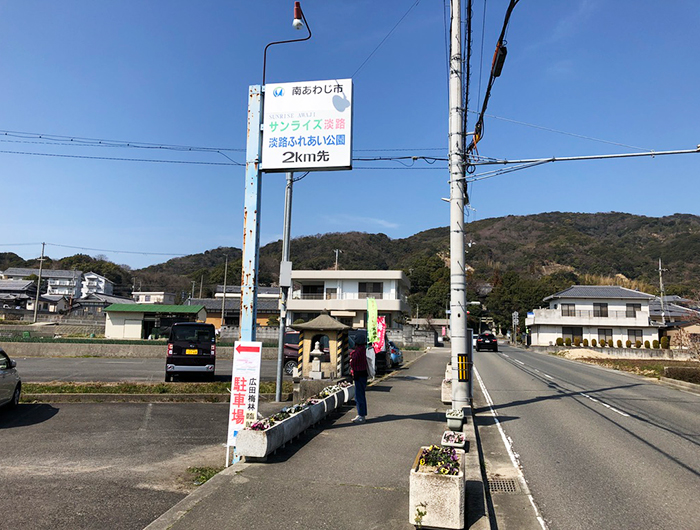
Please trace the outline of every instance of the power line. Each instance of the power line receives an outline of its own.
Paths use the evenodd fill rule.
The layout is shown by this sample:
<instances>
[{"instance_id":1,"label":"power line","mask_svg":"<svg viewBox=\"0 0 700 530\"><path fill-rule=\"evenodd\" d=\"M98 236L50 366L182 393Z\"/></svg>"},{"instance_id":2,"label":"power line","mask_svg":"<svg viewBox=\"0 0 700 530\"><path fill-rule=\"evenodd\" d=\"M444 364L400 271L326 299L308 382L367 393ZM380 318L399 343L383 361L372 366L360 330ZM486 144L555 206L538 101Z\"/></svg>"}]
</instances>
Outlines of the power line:
<instances>
[{"instance_id":1,"label":"power line","mask_svg":"<svg viewBox=\"0 0 700 530\"><path fill-rule=\"evenodd\" d=\"M13 154L50 157L67 158L97 160L120 161L158 163L181 164L224 166L245 166L245 163L231 162L216 162L194 161L184 161L157 159L140 159L132 158L110 157L102 157L82 155L76 155L49 153L45 153L18 151L0 150L1 154Z\"/></svg>"},{"instance_id":2,"label":"power line","mask_svg":"<svg viewBox=\"0 0 700 530\"><path fill-rule=\"evenodd\" d=\"M103 249L91 248L85 247L64 245L53 243L46 242L46 245L55 247L89 251L98 252L120 253L123 254L146 255L171 256L182 257L180 256L185 256L188 254L178 253L167 253L151 252L129 251L125 250Z\"/></svg>"},{"instance_id":3,"label":"power line","mask_svg":"<svg viewBox=\"0 0 700 530\"><path fill-rule=\"evenodd\" d=\"M414 4L405 13L388 33L369 55L360 66L350 77L355 78L357 74L365 65L391 35L406 17L420 2L420 0L416 0Z\"/></svg>"}]
</instances>

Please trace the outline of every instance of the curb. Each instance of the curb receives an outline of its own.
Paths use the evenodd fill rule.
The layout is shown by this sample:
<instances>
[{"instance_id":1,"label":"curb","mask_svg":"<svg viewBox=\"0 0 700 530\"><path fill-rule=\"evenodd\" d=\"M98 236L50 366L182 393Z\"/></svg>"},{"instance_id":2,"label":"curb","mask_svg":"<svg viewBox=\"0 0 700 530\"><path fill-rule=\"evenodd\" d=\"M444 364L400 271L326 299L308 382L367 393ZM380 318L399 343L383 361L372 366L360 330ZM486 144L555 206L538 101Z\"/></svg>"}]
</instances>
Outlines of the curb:
<instances>
[{"instance_id":1,"label":"curb","mask_svg":"<svg viewBox=\"0 0 700 530\"><path fill-rule=\"evenodd\" d=\"M660 377L659 382L665 385L676 389L683 390L696 394L700 394L700 385L675 379L664 377Z\"/></svg>"},{"instance_id":2,"label":"curb","mask_svg":"<svg viewBox=\"0 0 700 530\"><path fill-rule=\"evenodd\" d=\"M144 530L166 530L170 528L198 504L205 499L218 488L231 481L233 477L241 471L250 466L251 464L243 462L237 462L225 468L180 501L171 508L149 524Z\"/></svg>"}]
</instances>

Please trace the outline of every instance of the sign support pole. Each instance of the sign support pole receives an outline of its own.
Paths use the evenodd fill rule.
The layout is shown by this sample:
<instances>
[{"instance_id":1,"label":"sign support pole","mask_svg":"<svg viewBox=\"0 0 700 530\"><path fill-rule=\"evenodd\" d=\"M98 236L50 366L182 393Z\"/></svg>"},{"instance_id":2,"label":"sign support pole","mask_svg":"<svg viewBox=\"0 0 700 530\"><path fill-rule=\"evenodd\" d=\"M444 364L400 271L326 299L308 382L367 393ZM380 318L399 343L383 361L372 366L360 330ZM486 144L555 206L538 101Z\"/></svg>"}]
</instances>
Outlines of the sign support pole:
<instances>
[{"instance_id":1,"label":"sign support pole","mask_svg":"<svg viewBox=\"0 0 700 530\"><path fill-rule=\"evenodd\" d=\"M240 341L255 341L256 333L257 294L260 239L259 229L260 225L261 193L261 173L260 169L262 142L262 124L263 90L260 85L251 85L249 89L248 124L246 154L244 221L242 259L240 325Z\"/></svg>"}]
</instances>

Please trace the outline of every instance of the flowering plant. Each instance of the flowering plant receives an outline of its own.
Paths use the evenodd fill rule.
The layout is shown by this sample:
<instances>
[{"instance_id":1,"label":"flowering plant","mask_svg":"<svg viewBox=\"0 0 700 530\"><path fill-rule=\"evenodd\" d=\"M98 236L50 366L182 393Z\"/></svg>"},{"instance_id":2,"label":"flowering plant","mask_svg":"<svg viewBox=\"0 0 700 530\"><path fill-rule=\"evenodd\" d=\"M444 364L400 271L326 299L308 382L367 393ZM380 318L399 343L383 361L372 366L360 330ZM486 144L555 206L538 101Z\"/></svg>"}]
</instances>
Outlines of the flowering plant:
<instances>
[{"instance_id":1,"label":"flowering plant","mask_svg":"<svg viewBox=\"0 0 700 530\"><path fill-rule=\"evenodd\" d=\"M459 418L463 418L464 414L463 410L461 409L449 409L445 412L447 417Z\"/></svg>"},{"instance_id":2,"label":"flowering plant","mask_svg":"<svg viewBox=\"0 0 700 530\"><path fill-rule=\"evenodd\" d=\"M464 434L460 432L448 431L444 431L442 439L442 444L444 445L448 444L453 445L463 445L465 440Z\"/></svg>"},{"instance_id":3,"label":"flowering plant","mask_svg":"<svg viewBox=\"0 0 700 530\"><path fill-rule=\"evenodd\" d=\"M304 403L284 407L281 411L267 418L262 419L250 425L247 429L254 430L266 430L287 418L304 410L312 405L319 403L321 398L327 397L342 390L353 385L345 380L335 385L327 386L319 392L318 396L307 399Z\"/></svg>"},{"instance_id":4,"label":"flowering plant","mask_svg":"<svg viewBox=\"0 0 700 530\"><path fill-rule=\"evenodd\" d=\"M459 475L459 456L457 452L454 448L442 447L436 445L432 445L423 449L419 460L420 467L425 471L445 475Z\"/></svg>"}]
</instances>

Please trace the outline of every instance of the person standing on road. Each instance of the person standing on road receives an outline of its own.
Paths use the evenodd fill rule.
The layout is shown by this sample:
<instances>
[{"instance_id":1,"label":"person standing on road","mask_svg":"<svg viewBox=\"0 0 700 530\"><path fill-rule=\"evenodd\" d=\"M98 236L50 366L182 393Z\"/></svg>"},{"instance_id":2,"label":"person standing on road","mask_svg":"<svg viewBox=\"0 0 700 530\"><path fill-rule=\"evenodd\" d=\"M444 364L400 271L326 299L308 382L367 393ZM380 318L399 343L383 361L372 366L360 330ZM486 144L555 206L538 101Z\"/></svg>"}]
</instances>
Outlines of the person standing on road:
<instances>
[{"instance_id":1,"label":"person standing on road","mask_svg":"<svg viewBox=\"0 0 700 530\"><path fill-rule=\"evenodd\" d=\"M368 377L368 369L366 351L366 344L362 344L356 342L355 347L350 353L350 369L355 385L355 398L357 411L358 415L351 421L357 424L365 423L366 419L367 411L366 390Z\"/></svg>"}]
</instances>

